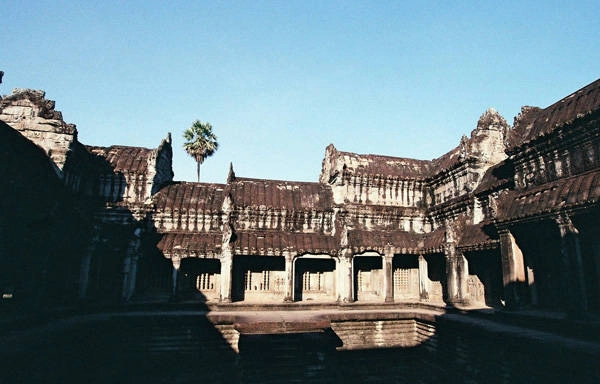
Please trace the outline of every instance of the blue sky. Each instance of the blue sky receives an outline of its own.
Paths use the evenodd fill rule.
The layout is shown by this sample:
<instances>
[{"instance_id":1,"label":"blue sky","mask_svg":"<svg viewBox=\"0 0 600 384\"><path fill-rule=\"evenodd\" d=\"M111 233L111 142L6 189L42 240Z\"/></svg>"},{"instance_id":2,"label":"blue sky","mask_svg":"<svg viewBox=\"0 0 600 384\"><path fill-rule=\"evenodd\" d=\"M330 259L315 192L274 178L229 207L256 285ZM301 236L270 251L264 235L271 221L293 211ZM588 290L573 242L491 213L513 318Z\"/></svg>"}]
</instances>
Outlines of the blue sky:
<instances>
[{"instance_id":1,"label":"blue sky","mask_svg":"<svg viewBox=\"0 0 600 384\"><path fill-rule=\"evenodd\" d=\"M105 146L114 144L156 147L169 131L173 134L175 179L195 181L195 163L182 149L182 133L196 119L211 122L221 147L201 168L201 181L224 182L231 161L238 176L317 182L326 145L333 143L339 150L425 159L436 158L456 146L463 134L469 134L484 111L493 105L511 123L522 105L546 106L600 77L600 1L463 2L391 1L109 1L29 1L9 2L1 8L0 67L5 73L0 92L8 95L14 87L43 89L68 121L77 125L81 143Z\"/></svg>"}]
</instances>

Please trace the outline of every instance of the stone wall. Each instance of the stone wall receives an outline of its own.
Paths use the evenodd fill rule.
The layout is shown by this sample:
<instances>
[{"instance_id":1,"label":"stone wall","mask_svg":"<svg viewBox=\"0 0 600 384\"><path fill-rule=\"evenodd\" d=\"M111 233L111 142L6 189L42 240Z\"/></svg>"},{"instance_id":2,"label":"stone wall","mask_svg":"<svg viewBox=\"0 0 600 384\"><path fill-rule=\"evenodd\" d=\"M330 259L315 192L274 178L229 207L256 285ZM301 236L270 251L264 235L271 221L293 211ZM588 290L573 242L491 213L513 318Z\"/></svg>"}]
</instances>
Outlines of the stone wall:
<instances>
[{"instance_id":1,"label":"stone wall","mask_svg":"<svg viewBox=\"0 0 600 384\"><path fill-rule=\"evenodd\" d=\"M338 215L339 220L351 229L366 230L366 231L377 230L403 231L417 233L431 232L431 225L423 210L412 208L400 207L380 206L349 204L344 206Z\"/></svg>"},{"instance_id":2,"label":"stone wall","mask_svg":"<svg viewBox=\"0 0 600 384\"><path fill-rule=\"evenodd\" d=\"M319 179L320 183L331 185L335 204L356 204L379 205L420 208L427 205L424 178L429 170L430 165L428 161L372 155L361 155L338 151L333 145L329 145L326 149L325 157L323 161L321 174Z\"/></svg>"},{"instance_id":3,"label":"stone wall","mask_svg":"<svg viewBox=\"0 0 600 384\"><path fill-rule=\"evenodd\" d=\"M253 207L236 207L231 217L236 221L236 228L243 230L266 230L289 231L297 231L311 233L320 232L327 233L331 233L333 228L333 211L321 211L315 210L303 211L282 209L262 206L257 208Z\"/></svg>"},{"instance_id":4,"label":"stone wall","mask_svg":"<svg viewBox=\"0 0 600 384\"><path fill-rule=\"evenodd\" d=\"M45 92L40 90L22 89L14 89L12 95L0 100L0 119L19 132L44 150L61 172L67 160L67 156L77 138L77 131L75 125L65 123L60 112L55 110L55 101L45 99Z\"/></svg>"}]
</instances>

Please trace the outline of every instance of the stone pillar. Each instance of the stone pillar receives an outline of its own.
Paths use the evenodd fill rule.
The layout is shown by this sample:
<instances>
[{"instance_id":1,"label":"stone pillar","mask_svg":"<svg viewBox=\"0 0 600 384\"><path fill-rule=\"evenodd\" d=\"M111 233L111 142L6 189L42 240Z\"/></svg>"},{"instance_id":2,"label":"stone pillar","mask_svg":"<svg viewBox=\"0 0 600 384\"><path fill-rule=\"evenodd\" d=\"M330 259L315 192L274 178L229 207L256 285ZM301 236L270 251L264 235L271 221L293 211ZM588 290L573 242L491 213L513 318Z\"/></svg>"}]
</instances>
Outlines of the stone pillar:
<instances>
[{"instance_id":1,"label":"stone pillar","mask_svg":"<svg viewBox=\"0 0 600 384\"><path fill-rule=\"evenodd\" d=\"M123 261L123 277L122 281L121 300L123 301L127 301L129 287L130 285L129 279L130 273L131 259L131 255L128 251Z\"/></svg>"},{"instance_id":2,"label":"stone pillar","mask_svg":"<svg viewBox=\"0 0 600 384\"><path fill-rule=\"evenodd\" d=\"M452 243L448 243L445 247L446 272L447 286L447 304L452 305L459 301L459 288L458 275L457 264L456 249Z\"/></svg>"},{"instance_id":3,"label":"stone pillar","mask_svg":"<svg viewBox=\"0 0 600 384\"><path fill-rule=\"evenodd\" d=\"M458 288L458 297L460 302L465 303L469 297L468 288L468 283L469 271L468 262L465 256L460 251L456 251L457 274Z\"/></svg>"},{"instance_id":4,"label":"stone pillar","mask_svg":"<svg viewBox=\"0 0 600 384\"><path fill-rule=\"evenodd\" d=\"M425 301L429 300L430 282L428 276L428 265L426 260L423 255L418 255L419 279L419 296L421 301Z\"/></svg>"},{"instance_id":5,"label":"stone pillar","mask_svg":"<svg viewBox=\"0 0 600 384\"><path fill-rule=\"evenodd\" d=\"M389 303L394 302L393 271L392 267L394 254L392 249L387 248L383 257L383 271L384 277L383 286L384 298L384 302Z\"/></svg>"},{"instance_id":6,"label":"stone pillar","mask_svg":"<svg viewBox=\"0 0 600 384\"><path fill-rule=\"evenodd\" d=\"M135 290L137 278L137 270L139 257L139 253L135 253L132 257L130 269L129 288L129 290L127 300L130 300L133 295L135 294Z\"/></svg>"},{"instance_id":7,"label":"stone pillar","mask_svg":"<svg viewBox=\"0 0 600 384\"><path fill-rule=\"evenodd\" d=\"M516 243L515 238L509 230L505 229L499 231L500 246L503 276L504 296L506 307L517 307L522 304L523 298L523 292L526 282L524 258L522 252Z\"/></svg>"},{"instance_id":8,"label":"stone pillar","mask_svg":"<svg viewBox=\"0 0 600 384\"><path fill-rule=\"evenodd\" d=\"M350 251L346 249L342 254L337 260L336 270L338 271L337 287L338 301L342 303L349 303L354 301L353 290L353 279L352 256Z\"/></svg>"},{"instance_id":9,"label":"stone pillar","mask_svg":"<svg viewBox=\"0 0 600 384\"><path fill-rule=\"evenodd\" d=\"M293 269L294 264L294 260L292 255L285 255L285 274L286 282L285 280L284 302L292 302L294 299L294 273Z\"/></svg>"},{"instance_id":10,"label":"stone pillar","mask_svg":"<svg viewBox=\"0 0 600 384\"><path fill-rule=\"evenodd\" d=\"M226 303L232 302L232 285L233 257L230 251L226 249L222 254L220 258L220 301Z\"/></svg>"},{"instance_id":11,"label":"stone pillar","mask_svg":"<svg viewBox=\"0 0 600 384\"><path fill-rule=\"evenodd\" d=\"M135 238L129 241L127 252L126 256L123 263L123 277L122 292L121 299L124 301L128 301L133 294L135 286L137 267L138 254L140 242L138 233Z\"/></svg>"},{"instance_id":12,"label":"stone pillar","mask_svg":"<svg viewBox=\"0 0 600 384\"><path fill-rule=\"evenodd\" d=\"M89 284L89 275L91 263L92 255L94 247L90 246L82 258L80 267L79 288L79 299L84 301L87 297L88 288Z\"/></svg>"},{"instance_id":13,"label":"stone pillar","mask_svg":"<svg viewBox=\"0 0 600 384\"><path fill-rule=\"evenodd\" d=\"M527 282L529 290L530 300L531 304L535 306L539 304L537 289L537 288L535 284L535 275L534 271L530 266L526 265L526 274Z\"/></svg>"},{"instance_id":14,"label":"stone pillar","mask_svg":"<svg viewBox=\"0 0 600 384\"><path fill-rule=\"evenodd\" d=\"M92 257L99 239L98 229L94 227L92 239L85 253L82 258L80 266L79 287L79 299L84 301L87 297L89 285L89 276L91 264Z\"/></svg>"},{"instance_id":15,"label":"stone pillar","mask_svg":"<svg viewBox=\"0 0 600 384\"><path fill-rule=\"evenodd\" d=\"M173 258L172 261L173 268L172 269L172 279L171 300L175 301L179 299L178 295L179 281L179 280L180 258Z\"/></svg>"},{"instance_id":16,"label":"stone pillar","mask_svg":"<svg viewBox=\"0 0 600 384\"><path fill-rule=\"evenodd\" d=\"M566 281L564 285L567 291L567 295L566 299L567 309L571 314L578 314L587 311L587 298L586 294L581 251L579 231L574 226L569 216L565 214L557 217L556 221L560 230L561 242L561 262L565 273L563 274Z\"/></svg>"}]
</instances>

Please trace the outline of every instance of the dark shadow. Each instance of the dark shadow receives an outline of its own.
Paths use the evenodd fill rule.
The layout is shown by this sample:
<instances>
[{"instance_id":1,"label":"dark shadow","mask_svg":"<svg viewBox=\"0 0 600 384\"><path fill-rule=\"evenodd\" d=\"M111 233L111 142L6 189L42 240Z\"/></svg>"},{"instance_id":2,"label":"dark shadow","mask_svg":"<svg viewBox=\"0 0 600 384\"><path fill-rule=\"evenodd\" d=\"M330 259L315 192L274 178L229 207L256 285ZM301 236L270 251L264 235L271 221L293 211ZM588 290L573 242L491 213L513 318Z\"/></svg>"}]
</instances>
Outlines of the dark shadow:
<instances>
[{"instance_id":1,"label":"dark shadow","mask_svg":"<svg viewBox=\"0 0 600 384\"><path fill-rule=\"evenodd\" d=\"M503 293L502 271L499 248L491 250L464 252L464 255L468 261L469 275L475 275L484 287L484 302L486 306L498 308L501 307L501 300Z\"/></svg>"},{"instance_id":2,"label":"dark shadow","mask_svg":"<svg viewBox=\"0 0 600 384\"><path fill-rule=\"evenodd\" d=\"M91 220L92 228L89 232L86 247L81 253L80 269L78 267L79 300L86 305L112 305L129 301L134 292L137 278L137 267L141 258L137 257L144 236L145 220L135 218L125 199L126 188L135 189L139 194L139 186L133 184L137 178L133 175L129 181L123 172L111 164L107 148L88 147L76 142L68 157L63 170L67 186L73 193L73 205L78 206L86 206L85 213ZM84 272L84 265L88 265L87 270L87 283L82 282L81 277ZM81 297L81 284L86 285L85 292ZM129 163L138 159L128 159Z\"/></svg>"},{"instance_id":3,"label":"dark shadow","mask_svg":"<svg viewBox=\"0 0 600 384\"><path fill-rule=\"evenodd\" d=\"M244 382L256 383L271 382L325 382L335 376L336 372L340 367L335 362L336 348L341 345L341 339L329 328L324 332L318 332L266 335L240 335L239 343L240 361L239 368L243 375Z\"/></svg>"},{"instance_id":4,"label":"dark shadow","mask_svg":"<svg viewBox=\"0 0 600 384\"><path fill-rule=\"evenodd\" d=\"M0 121L0 170L3 180L0 184L0 293L0 304L4 313L39 314L56 306L72 305L75 301L79 274L80 259L90 241L92 230L91 212L98 208L98 204L86 198L80 198L67 188L58 176L55 166L44 151L5 123Z\"/></svg>"},{"instance_id":5,"label":"dark shadow","mask_svg":"<svg viewBox=\"0 0 600 384\"><path fill-rule=\"evenodd\" d=\"M574 226L580 231L581 254L584 278L584 282L587 301L588 311L595 313L600 313L600 244L597 239L600 232L600 223L597 221L600 214L600 209L596 208L590 210L584 214L573 217Z\"/></svg>"},{"instance_id":6,"label":"dark shadow","mask_svg":"<svg viewBox=\"0 0 600 384\"><path fill-rule=\"evenodd\" d=\"M567 276L565 273L566 269L562 264L560 250L560 235L557 224L549 219L534 223L527 223L517 226L512 230L517 244L522 252L525 265L525 274L526 282L519 284L513 284L509 289L517 295L519 302L514 305L521 306L529 305L554 310L565 310L569 305Z\"/></svg>"},{"instance_id":7,"label":"dark shadow","mask_svg":"<svg viewBox=\"0 0 600 384\"><path fill-rule=\"evenodd\" d=\"M75 140L67 154L64 167L60 171L44 151L8 125L0 121L0 171L4 180L1 187L0 216L0 235L3 240L0 251L0 275L1 305L22 314L39 314L59 308L74 309L80 304L113 305L129 300L134 290L138 251L146 222L142 219L136 219L128 207L125 194L128 181L123 173L110 163L111 150L84 146ZM140 159L133 158L122 163L132 164Z\"/></svg>"},{"instance_id":8,"label":"dark shadow","mask_svg":"<svg viewBox=\"0 0 600 384\"><path fill-rule=\"evenodd\" d=\"M430 281L441 287L441 299L445 302L447 302L447 296L446 271L445 256L441 252L436 254L431 254L423 255L426 261L428 266L428 277ZM434 299L431 296L432 293L430 291L430 299Z\"/></svg>"},{"instance_id":9,"label":"dark shadow","mask_svg":"<svg viewBox=\"0 0 600 384\"><path fill-rule=\"evenodd\" d=\"M129 381L137 383L161 383L174 382L183 383L212 382L216 383L239 382L238 357L229 344L202 313L179 314L166 312L144 313L131 312L124 314L96 315L69 319L67 327L59 325L39 332L44 336L20 343L20 347L8 353L2 347L0 354L5 368L0 373L0 381L8 383L100 383Z\"/></svg>"},{"instance_id":10,"label":"dark shadow","mask_svg":"<svg viewBox=\"0 0 600 384\"><path fill-rule=\"evenodd\" d=\"M348 323L354 331L339 335L331 328L312 332L281 334L240 335L236 348L231 320L215 322L204 311L183 311L180 304L167 311L157 309L72 317L1 341L0 355L5 367L0 373L0 382L34 382L55 383L76 382L99 383L128 381L150 383L196 383L201 382L230 383L265 383L288 382L317 383L354 383L375 382L424 383L455 382L492 383L519 382L536 383L563 382L596 383L600 377L597 355L588 349L537 337L529 337L527 331L514 333L514 327L504 330L502 324L508 322L490 314L488 319L453 313L430 316L427 321L418 321L416 334L399 332L380 317L371 315L366 319L350 313L336 322ZM404 348L391 346L394 341L412 343ZM554 325L565 327L574 324L563 321ZM388 332L374 334L379 328Z\"/></svg>"},{"instance_id":11,"label":"dark shadow","mask_svg":"<svg viewBox=\"0 0 600 384\"><path fill-rule=\"evenodd\" d=\"M136 286L136 300L148 302L168 302L172 297L173 279L172 277L173 267L171 260L166 258L163 253L156 247L164 235L156 232L155 227L147 231L143 239L141 246L141 253L143 256L139 261L139 275ZM147 222L152 222L150 218L147 218Z\"/></svg>"},{"instance_id":12,"label":"dark shadow","mask_svg":"<svg viewBox=\"0 0 600 384\"><path fill-rule=\"evenodd\" d=\"M181 261L181 265L179 275L178 293L180 298L185 301L192 300L196 302L206 303L210 299L218 301L220 291L217 278L220 274L220 261L217 259L186 258ZM206 297L210 295L213 297Z\"/></svg>"}]
</instances>

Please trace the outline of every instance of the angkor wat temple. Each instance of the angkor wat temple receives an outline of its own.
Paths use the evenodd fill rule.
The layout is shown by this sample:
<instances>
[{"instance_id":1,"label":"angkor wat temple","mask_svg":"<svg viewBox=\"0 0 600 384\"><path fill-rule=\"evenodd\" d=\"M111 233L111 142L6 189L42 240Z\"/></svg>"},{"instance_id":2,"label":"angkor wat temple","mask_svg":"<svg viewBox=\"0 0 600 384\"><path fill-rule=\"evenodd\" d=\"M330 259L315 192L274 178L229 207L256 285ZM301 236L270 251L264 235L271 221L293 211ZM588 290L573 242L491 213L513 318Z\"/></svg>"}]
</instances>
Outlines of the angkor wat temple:
<instances>
[{"instance_id":1,"label":"angkor wat temple","mask_svg":"<svg viewBox=\"0 0 600 384\"><path fill-rule=\"evenodd\" d=\"M19 89L0 100L0 170L3 182L0 187L0 285L3 301L23 308L81 302L111 303L132 301L181 300L214 303L352 303L429 303L433 305L511 307L531 306L578 314L600 311L600 79L545 108L524 107L511 126L493 108L483 113L469 137L464 136L455 148L433 161L343 152L331 145L326 148L319 182L278 181L238 177L231 168L225 184L173 181L171 135L153 149L125 146L97 147L78 142L76 126L67 123L42 91Z\"/></svg>"}]
</instances>

